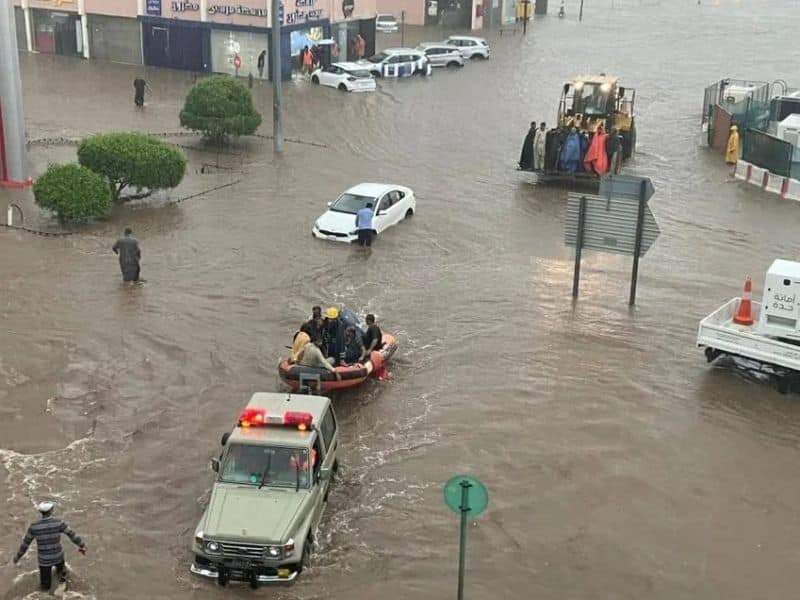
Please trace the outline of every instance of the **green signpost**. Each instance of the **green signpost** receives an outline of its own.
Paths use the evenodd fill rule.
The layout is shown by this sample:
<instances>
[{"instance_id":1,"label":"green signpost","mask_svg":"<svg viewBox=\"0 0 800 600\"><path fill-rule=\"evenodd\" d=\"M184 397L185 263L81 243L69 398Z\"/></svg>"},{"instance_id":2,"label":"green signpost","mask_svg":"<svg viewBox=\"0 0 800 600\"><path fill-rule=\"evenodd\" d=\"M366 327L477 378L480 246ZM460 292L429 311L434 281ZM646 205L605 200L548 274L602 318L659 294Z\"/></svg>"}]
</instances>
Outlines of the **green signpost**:
<instances>
[{"instance_id":1,"label":"green signpost","mask_svg":"<svg viewBox=\"0 0 800 600\"><path fill-rule=\"evenodd\" d=\"M488 492L483 484L475 478L465 475L461 475L449 479L444 487L444 499L447 506L454 512L460 515L460 535L458 581L458 600L463 600L464 576L466 552L466 542L467 522L469 517L476 517L484 511L488 505Z\"/></svg>"}]
</instances>

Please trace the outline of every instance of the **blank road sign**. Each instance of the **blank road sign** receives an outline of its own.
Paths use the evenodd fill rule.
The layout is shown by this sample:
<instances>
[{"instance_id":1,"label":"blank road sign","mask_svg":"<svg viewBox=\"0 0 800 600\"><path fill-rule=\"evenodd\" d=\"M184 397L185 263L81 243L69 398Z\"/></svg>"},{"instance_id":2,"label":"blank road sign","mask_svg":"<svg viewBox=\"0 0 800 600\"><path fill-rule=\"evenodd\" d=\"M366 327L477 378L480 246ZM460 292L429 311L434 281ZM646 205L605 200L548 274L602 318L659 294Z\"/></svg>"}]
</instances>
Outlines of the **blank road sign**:
<instances>
[{"instance_id":1,"label":"blank road sign","mask_svg":"<svg viewBox=\"0 0 800 600\"><path fill-rule=\"evenodd\" d=\"M580 203L582 197L586 197L586 207L583 237L583 248L630 255L634 255L639 205L639 199L630 196L612 197L570 193L568 197L565 230L565 244L575 247L578 230ZM646 204L645 210L641 251L640 257L644 255L661 232L650 209Z\"/></svg>"}]
</instances>

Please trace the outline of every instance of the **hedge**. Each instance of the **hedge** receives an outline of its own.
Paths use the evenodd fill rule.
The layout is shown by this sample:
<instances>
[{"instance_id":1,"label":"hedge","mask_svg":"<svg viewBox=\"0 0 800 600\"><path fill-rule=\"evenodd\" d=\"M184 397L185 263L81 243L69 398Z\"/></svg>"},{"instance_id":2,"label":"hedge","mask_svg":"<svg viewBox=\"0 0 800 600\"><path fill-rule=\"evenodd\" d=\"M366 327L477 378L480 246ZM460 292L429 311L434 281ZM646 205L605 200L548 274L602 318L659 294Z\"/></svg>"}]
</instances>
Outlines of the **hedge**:
<instances>
[{"instance_id":1,"label":"hedge","mask_svg":"<svg viewBox=\"0 0 800 600\"><path fill-rule=\"evenodd\" d=\"M76 164L49 165L45 173L35 182L33 189L36 205L54 212L63 220L105 216L110 213L112 206L112 198L108 184L101 176L88 169Z\"/></svg>"}]
</instances>

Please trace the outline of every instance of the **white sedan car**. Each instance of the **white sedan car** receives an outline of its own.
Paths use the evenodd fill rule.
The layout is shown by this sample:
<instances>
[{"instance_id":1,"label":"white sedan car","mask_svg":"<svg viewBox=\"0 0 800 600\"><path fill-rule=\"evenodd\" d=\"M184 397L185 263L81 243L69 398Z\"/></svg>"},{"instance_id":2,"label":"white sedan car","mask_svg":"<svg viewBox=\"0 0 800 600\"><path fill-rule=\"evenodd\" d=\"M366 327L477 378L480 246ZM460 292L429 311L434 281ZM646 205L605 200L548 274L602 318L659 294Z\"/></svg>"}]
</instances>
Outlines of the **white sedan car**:
<instances>
[{"instance_id":1,"label":"white sedan car","mask_svg":"<svg viewBox=\"0 0 800 600\"><path fill-rule=\"evenodd\" d=\"M328 210L316 220L312 230L313 235L318 238L344 242L352 242L357 240L356 221L356 213L368 203L372 204L374 212L373 221L373 230L377 235L389 227L413 216L416 210L416 200L412 189L400 185L373 183L362 183L347 190L335 201L328 204Z\"/></svg>"},{"instance_id":2,"label":"white sedan car","mask_svg":"<svg viewBox=\"0 0 800 600\"><path fill-rule=\"evenodd\" d=\"M358 64L349 62L338 62L326 67L318 69L312 73L311 81L315 84L319 84L337 88L342 91L357 92L375 91L376 87L375 81L369 70Z\"/></svg>"}]
</instances>

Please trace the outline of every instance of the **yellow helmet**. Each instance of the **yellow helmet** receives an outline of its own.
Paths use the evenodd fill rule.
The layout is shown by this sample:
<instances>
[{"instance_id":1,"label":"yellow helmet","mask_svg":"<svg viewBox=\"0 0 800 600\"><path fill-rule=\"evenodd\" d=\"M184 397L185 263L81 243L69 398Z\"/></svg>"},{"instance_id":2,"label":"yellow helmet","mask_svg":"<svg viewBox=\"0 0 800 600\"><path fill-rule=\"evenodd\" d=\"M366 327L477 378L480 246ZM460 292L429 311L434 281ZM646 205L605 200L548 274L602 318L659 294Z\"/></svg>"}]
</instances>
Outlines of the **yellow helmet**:
<instances>
[{"instance_id":1,"label":"yellow helmet","mask_svg":"<svg viewBox=\"0 0 800 600\"><path fill-rule=\"evenodd\" d=\"M339 310L335 307L329 307L326 311L326 317L329 319L337 319L339 315Z\"/></svg>"}]
</instances>

